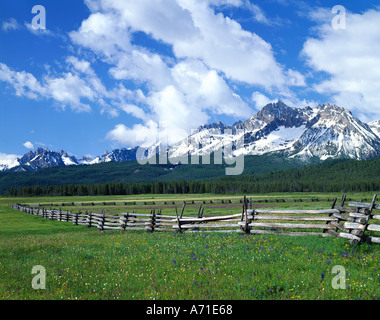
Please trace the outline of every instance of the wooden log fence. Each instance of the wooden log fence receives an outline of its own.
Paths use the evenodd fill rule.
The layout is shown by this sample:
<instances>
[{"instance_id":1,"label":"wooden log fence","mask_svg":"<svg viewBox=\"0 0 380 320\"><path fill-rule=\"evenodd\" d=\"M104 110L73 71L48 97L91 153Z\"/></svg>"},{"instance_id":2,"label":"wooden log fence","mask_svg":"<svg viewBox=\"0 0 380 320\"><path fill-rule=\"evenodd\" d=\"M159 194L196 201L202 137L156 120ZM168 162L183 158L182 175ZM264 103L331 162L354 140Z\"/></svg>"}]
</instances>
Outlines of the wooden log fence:
<instances>
[{"instance_id":1,"label":"wooden log fence","mask_svg":"<svg viewBox=\"0 0 380 320\"><path fill-rule=\"evenodd\" d=\"M242 213L216 216L203 216L202 202L195 217L184 216L186 205L185 201L180 212L175 207L175 214L162 214L161 209L153 210L146 214L131 212L112 215L103 213L81 212L73 213L68 211L56 210L49 210L42 208L32 208L28 206L18 204L10 205L13 209L53 220L64 222L71 222L75 225L83 225L89 228L94 227L101 231L108 230L118 230L122 231L141 230L149 232L213 232L254 234L277 234L293 236L300 236L309 235L325 237L334 236L346 239L354 246L361 242L380 243L380 218L380 214L376 214L374 210L380 210L380 205L375 203L378 195L375 195L370 203L349 201L347 205L345 195L337 205L337 199L333 199L333 204L330 209L314 210L293 210L251 209L250 201L245 197L242 201Z\"/></svg>"}]
</instances>

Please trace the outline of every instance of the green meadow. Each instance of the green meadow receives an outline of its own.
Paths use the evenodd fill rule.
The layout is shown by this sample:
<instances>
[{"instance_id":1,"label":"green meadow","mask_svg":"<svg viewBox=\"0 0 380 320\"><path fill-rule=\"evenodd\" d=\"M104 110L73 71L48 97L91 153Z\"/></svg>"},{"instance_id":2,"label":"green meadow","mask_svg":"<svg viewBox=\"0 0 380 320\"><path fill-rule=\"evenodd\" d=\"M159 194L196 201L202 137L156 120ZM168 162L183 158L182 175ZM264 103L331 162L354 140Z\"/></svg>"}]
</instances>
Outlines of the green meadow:
<instances>
[{"instance_id":1,"label":"green meadow","mask_svg":"<svg viewBox=\"0 0 380 320\"><path fill-rule=\"evenodd\" d=\"M214 195L155 195L119 197L0 198L0 299L7 300L215 300L378 300L380 295L380 246L364 243L354 248L345 239L312 237L295 237L275 235L252 235L217 233L161 233L108 231L100 232L95 228L87 228L14 211L8 207L8 203L31 203L49 206L75 202L85 203L84 207L71 206L70 210L104 210L117 213L125 210L148 211L136 202L136 207L114 206L90 206L93 202L132 201L157 201L157 208L164 201L178 201L223 199ZM279 208L329 208L334 194L292 194L262 194L256 199L311 199L319 196L320 202L299 202L270 203L264 205ZM46 289L33 289L32 282L37 275L32 273L33 266L43 266L46 271ZM206 204L205 214L239 213L241 208L210 204ZM355 199L372 198L372 194L357 193L347 195ZM186 214L195 216L199 204L186 208ZM173 208L163 207L163 213L173 212ZM228 196L224 199L239 199L243 196ZM333 272L334 266L339 266L340 274Z\"/></svg>"}]
</instances>

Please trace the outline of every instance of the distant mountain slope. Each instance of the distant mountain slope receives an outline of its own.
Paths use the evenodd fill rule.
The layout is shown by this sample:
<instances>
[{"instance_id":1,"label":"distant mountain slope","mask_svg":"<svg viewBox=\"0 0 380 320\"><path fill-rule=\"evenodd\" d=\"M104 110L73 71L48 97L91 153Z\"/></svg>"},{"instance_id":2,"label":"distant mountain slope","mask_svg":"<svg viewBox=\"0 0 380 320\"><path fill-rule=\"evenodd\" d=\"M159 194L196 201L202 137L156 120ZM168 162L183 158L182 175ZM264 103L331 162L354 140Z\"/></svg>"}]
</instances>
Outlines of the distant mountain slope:
<instances>
[{"instance_id":1,"label":"distant mountain slope","mask_svg":"<svg viewBox=\"0 0 380 320\"><path fill-rule=\"evenodd\" d=\"M64 167L53 167L37 171L22 172L12 171L0 172L0 194L4 193L7 189L38 185L41 186L79 184L98 184L112 182L146 182L148 183L158 181L197 181L215 179L225 176L225 171L226 165L216 165L212 164L208 165L141 165L134 161L126 161L124 162L109 162L90 165L83 165ZM300 167L300 162L296 159L289 159L268 154L259 156L249 156L245 158L245 163L244 174L260 174L268 172ZM318 159L314 159L315 163L319 163Z\"/></svg>"},{"instance_id":2,"label":"distant mountain slope","mask_svg":"<svg viewBox=\"0 0 380 320\"><path fill-rule=\"evenodd\" d=\"M116 149L110 152L106 151L103 155L95 157L94 159L85 156L78 160L75 156L70 156L67 152L62 150L58 152L52 151L48 149L39 148L35 151L31 151L20 158L12 162L13 163L4 164L2 168L0 165L0 170L7 171L20 172L37 171L48 168L83 165L91 165L100 163L113 162L135 161L137 148L123 149Z\"/></svg>"},{"instance_id":3,"label":"distant mountain slope","mask_svg":"<svg viewBox=\"0 0 380 320\"><path fill-rule=\"evenodd\" d=\"M205 193L224 194L228 193L249 194L256 194L272 192L334 192L336 197L343 193L350 192L377 192L380 188L380 158L362 161L349 159L327 160L316 165L303 166L293 169L273 171L261 174L248 174L237 176L225 176L217 178L210 178L212 174L206 175L207 171L202 167L191 168L190 172L180 172L182 167L188 170L189 166L181 166L177 169L180 175L163 174L162 170L158 172L153 171L143 172L140 178L151 179L155 177L152 183L127 183L119 182L122 178L107 174L108 182L104 182L95 175L86 173L82 176L82 181L89 181L88 178L95 179L96 183L71 185L67 184L23 187L17 189L13 188L7 190L8 196L39 196L44 195L51 196L106 195L128 195L132 194ZM127 163L108 163L93 166L106 167L98 171L110 173L112 168L124 173L123 167ZM29 172L28 175L39 175L43 172L47 173L58 170L62 172L73 169L77 175L78 167L62 168L57 167L36 172ZM145 170L151 170L157 166L146 166ZM260 159L258 163L262 163L271 159ZM260 158L265 156L248 157L248 159ZM173 178L184 177L188 178L179 180ZM130 176L124 176L130 180ZM89 169L94 167L85 167Z\"/></svg>"}]
</instances>

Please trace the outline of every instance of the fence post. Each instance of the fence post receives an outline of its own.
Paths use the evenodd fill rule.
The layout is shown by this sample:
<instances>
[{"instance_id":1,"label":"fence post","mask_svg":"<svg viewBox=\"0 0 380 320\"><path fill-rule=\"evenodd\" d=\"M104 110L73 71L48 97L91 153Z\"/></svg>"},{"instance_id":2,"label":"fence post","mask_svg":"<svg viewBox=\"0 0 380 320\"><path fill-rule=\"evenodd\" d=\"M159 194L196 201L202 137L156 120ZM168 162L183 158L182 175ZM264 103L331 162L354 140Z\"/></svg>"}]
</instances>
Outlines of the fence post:
<instances>
[{"instance_id":1,"label":"fence post","mask_svg":"<svg viewBox=\"0 0 380 320\"><path fill-rule=\"evenodd\" d=\"M202 218L203 211L202 204L201 202L198 212L198 216L196 217L201 218Z\"/></svg>"},{"instance_id":2,"label":"fence post","mask_svg":"<svg viewBox=\"0 0 380 320\"><path fill-rule=\"evenodd\" d=\"M75 213L74 222L73 224L76 225L78 225L78 219L79 213Z\"/></svg>"},{"instance_id":3,"label":"fence post","mask_svg":"<svg viewBox=\"0 0 380 320\"><path fill-rule=\"evenodd\" d=\"M124 230L125 231L126 229L129 217L129 213L128 213L125 215L124 216L122 220L122 227Z\"/></svg>"},{"instance_id":4,"label":"fence post","mask_svg":"<svg viewBox=\"0 0 380 320\"><path fill-rule=\"evenodd\" d=\"M183 202L183 206L181 212L180 219L182 219L184 211L186 204L186 202Z\"/></svg>"},{"instance_id":5,"label":"fence post","mask_svg":"<svg viewBox=\"0 0 380 320\"><path fill-rule=\"evenodd\" d=\"M241 227L240 227L242 231L246 232L247 226L247 200L246 196L244 196L242 209L241 222ZM245 219L245 223L243 227L242 223Z\"/></svg>"},{"instance_id":6,"label":"fence post","mask_svg":"<svg viewBox=\"0 0 380 320\"><path fill-rule=\"evenodd\" d=\"M103 209L102 213L102 217L100 223L99 222L98 227L99 231L103 231L104 230L105 218L105 213Z\"/></svg>"},{"instance_id":7,"label":"fence post","mask_svg":"<svg viewBox=\"0 0 380 320\"><path fill-rule=\"evenodd\" d=\"M331 209L335 209L336 201L337 203L337 198L334 198L333 205L332 203ZM323 229L323 233L326 233L327 231L327 229ZM328 221L327 220L326 225L328 225L331 223ZM332 213L330 213L329 216L330 217L334 214Z\"/></svg>"},{"instance_id":8,"label":"fence post","mask_svg":"<svg viewBox=\"0 0 380 320\"><path fill-rule=\"evenodd\" d=\"M375 202L377 198L377 194L376 193L373 197L370 208L369 208L368 212L366 212L367 217L366 218L366 222L365 220L364 226L362 230L362 235L361 235L359 240L353 244L355 245L355 246L361 242L362 242L364 235L364 234L368 227L370 218L371 218L372 212L375 206Z\"/></svg>"},{"instance_id":9,"label":"fence post","mask_svg":"<svg viewBox=\"0 0 380 320\"><path fill-rule=\"evenodd\" d=\"M341 201L341 205L339 206L343 207L346 199L346 195L343 195ZM338 223L342 220L338 218L337 223L340 224ZM339 231L338 230L338 228L335 228L335 232Z\"/></svg>"},{"instance_id":10,"label":"fence post","mask_svg":"<svg viewBox=\"0 0 380 320\"><path fill-rule=\"evenodd\" d=\"M147 229L147 231L152 233L153 231L154 233L155 223L156 218L155 211L156 210L153 210L155 209L151 210L150 223L150 228Z\"/></svg>"},{"instance_id":11,"label":"fence post","mask_svg":"<svg viewBox=\"0 0 380 320\"><path fill-rule=\"evenodd\" d=\"M248 206L246 196L245 198L244 208L245 216L245 224L244 231L247 233L249 233L248 218ZM250 202L251 204L251 201Z\"/></svg>"},{"instance_id":12,"label":"fence post","mask_svg":"<svg viewBox=\"0 0 380 320\"><path fill-rule=\"evenodd\" d=\"M86 223L86 227L91 228L92 226L92 212L90 212L87 216Z\"/></svg>"},{"instance_id":13,"label":"fence post","mask_svg":"<svg viewBox=\"0 0 380 320\"><path fill-rule=\"evenodd\" d=\"M177 207L175 207L176 217L177 217L178 229L179 233L182 233L181 224L180 218L179 218L177 210Z\"/></svg>"}]
</instances>

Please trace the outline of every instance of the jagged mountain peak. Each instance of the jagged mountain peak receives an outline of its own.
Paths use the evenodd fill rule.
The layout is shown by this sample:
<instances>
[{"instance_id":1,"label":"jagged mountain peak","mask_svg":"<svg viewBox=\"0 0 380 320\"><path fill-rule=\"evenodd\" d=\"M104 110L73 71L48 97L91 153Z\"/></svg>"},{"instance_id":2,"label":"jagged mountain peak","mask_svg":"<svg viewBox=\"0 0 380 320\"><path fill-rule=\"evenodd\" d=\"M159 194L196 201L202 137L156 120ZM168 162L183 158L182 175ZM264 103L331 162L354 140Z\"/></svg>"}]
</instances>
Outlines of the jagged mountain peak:
<instances>
[{"instance_id":1,"label":"jagged mountain peak","mask_svg":"<svg viewBox=\"0 0 380 320\"><path fill-rule=\"evenodd\" d=\"M280 117L284 114L290 112L291 112L295 109L288 106L284 103L281 101L277 101L279 102L271 103L270 103L264 106L258 113L258 115L267 115L273 117Z\"/></svg>"},{"instance_id":2,"label":"jagged mountain peak","mask_svg":"<svg viewBox=\"0 0 380 320\"><path fill-rule=\"evenodd\" d=\"M287 157L299 157L305 160L314 157L322 159L343 157L361 159L376 157L380 155L380 139L373 131L370 126L362 122L348 110L334 104L325 103L313 108L309 106L302 108L291 108L281 101L265 105L256 115L243 122L238 122L233 125L237 129L244 129L244 150L240 150L239 154L252 155L259 155L272 152L280 153ZM213 152L223 147L223 135L218 136L207 127L203 127L202 131L198 133L195 140L199 141L200 149L189 148L185 142L179 143L173 147L172 154L179 156L186 154L200 154ZM373 123L372 128L376 127L380 129L380 123ZM212 139L212 145L206 143Z\"/></svg>"}]
</instances>

